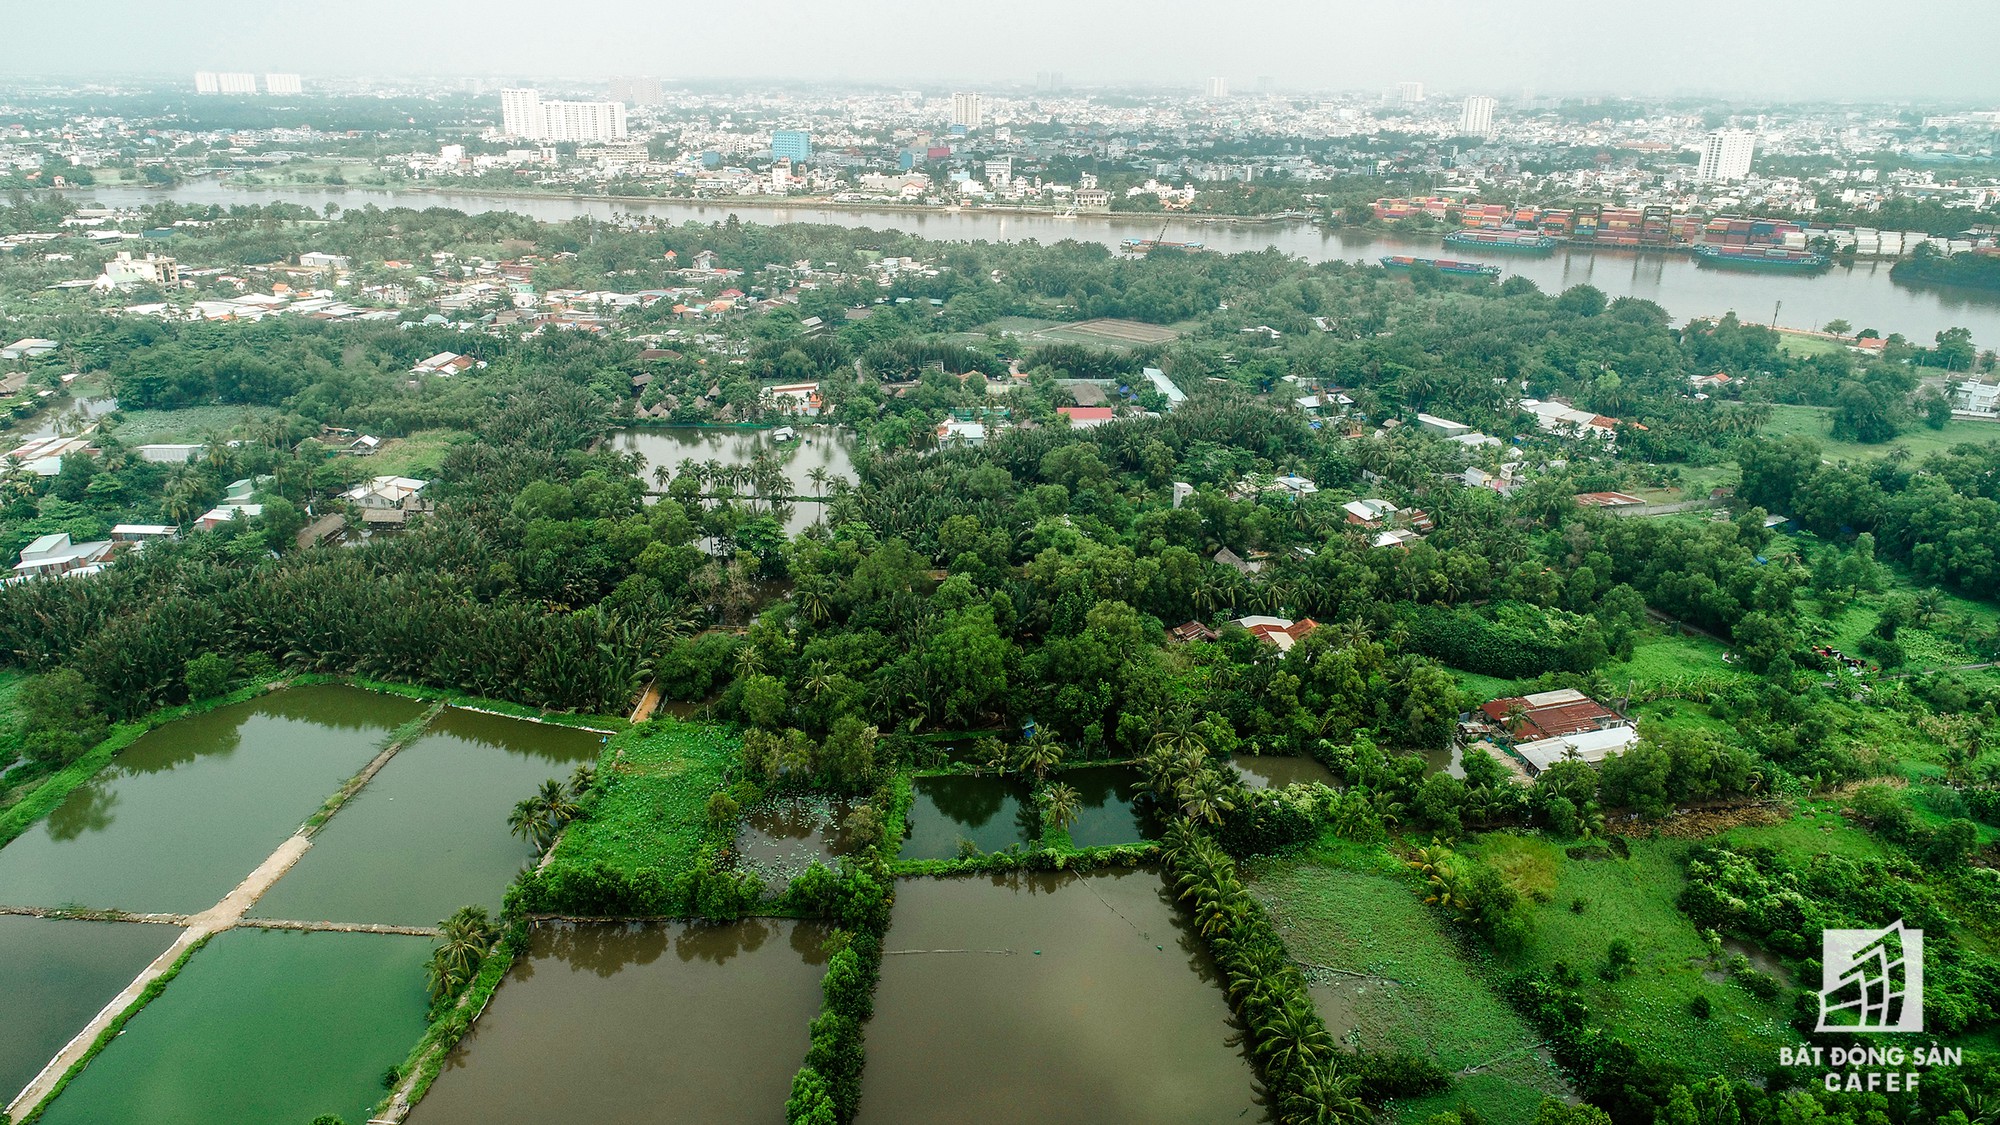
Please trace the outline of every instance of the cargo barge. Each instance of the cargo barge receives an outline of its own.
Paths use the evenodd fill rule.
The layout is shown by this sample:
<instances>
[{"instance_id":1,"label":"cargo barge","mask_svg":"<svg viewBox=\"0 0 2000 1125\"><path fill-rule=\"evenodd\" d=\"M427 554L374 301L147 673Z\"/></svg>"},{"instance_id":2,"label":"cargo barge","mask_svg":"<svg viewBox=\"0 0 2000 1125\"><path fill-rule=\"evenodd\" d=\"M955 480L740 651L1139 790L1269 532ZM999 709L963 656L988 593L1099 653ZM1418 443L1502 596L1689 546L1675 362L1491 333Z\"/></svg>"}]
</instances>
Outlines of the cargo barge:
<instances>
[{"instance_id":1,"label":"cargo barge","mask_svg":"<svg viewBox=\"0 0 2000 1125\"><path fill-rule=\"evenodd\" d=\"M1421 258L1405 255L1381 256L1380 261L1385 268L1393 270L1405 270L1420 266L1426 266L1448 274L1497 278L1502 272L1500 266L1444 259Z\"/></svg>"},{"instance_id":2,"label":"cargo barge","mask_svg":"<svg viewBox=\"0 0 2000 1125\"><path fill-rule=\"evenodd\" d=\"M1159 239L1126 239L1121 241L1121 248L1127 252L1144 254L1158 250L1171 251L1201 251L1204 247L1204 243L1192 241L1171 241Z\"/></svg>"},{"instance_id":3,"label":"cargo barge","mask_svg":"<svg viewBox=\"0 0 2000 1125\"><path fill-rule=\"evenodd\" d=\"M1529 230L1501 230L1469 229L1445 234L1443 241L1447 247L1466 247L1522 253L1553 253L1561 240L1546 234Z\"/></svg>"},{"instance_id":4,"label":"cargo barge","mask_svg":"<svg viewBox=\"0 0 2000 1125\"><path fill-rule=\"evenodd\" d=\"M1735 245L1718 245L1703 242L1692 249L1698 264L1722 268L1803 272L1825 269L1831 265L1831 259L1826 255L1812 251L1775 246Z\"/></svg>"}]
</instances>

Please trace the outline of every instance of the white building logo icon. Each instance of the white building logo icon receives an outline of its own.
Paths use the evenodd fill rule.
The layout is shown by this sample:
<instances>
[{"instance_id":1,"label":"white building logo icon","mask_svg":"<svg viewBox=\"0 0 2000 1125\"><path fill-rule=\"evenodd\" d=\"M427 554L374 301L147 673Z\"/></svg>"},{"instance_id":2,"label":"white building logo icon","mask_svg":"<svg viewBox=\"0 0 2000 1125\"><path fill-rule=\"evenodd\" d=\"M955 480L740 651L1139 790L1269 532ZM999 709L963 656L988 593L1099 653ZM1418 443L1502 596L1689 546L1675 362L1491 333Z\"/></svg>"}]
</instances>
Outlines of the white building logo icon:
<instances>
[{"instance_id":1,"label":"white building logo icon","mask_svg":"<svg viewBox=\"0 0 2000 1125\"><path fill-rule=\"evenodd\" d=\"M1900 919L1880 930L1823 930L1823 975L1817 1031L1854 1033L1921 1032L1923 1028L1923 930L1905 928Z\"/></svg>"}]
</instances>

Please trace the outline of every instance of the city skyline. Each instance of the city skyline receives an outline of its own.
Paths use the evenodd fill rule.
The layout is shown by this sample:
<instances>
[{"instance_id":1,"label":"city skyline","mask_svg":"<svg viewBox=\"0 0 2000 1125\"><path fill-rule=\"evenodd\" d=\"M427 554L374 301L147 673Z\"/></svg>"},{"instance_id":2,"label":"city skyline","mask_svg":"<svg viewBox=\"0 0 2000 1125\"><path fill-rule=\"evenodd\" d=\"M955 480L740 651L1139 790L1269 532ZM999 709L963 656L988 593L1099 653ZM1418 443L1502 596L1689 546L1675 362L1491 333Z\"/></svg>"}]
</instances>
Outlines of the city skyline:
<instances>
[{"instance_id":1,"label":"city skyline","mask_svg":"<svg viewBox=\"0 0 2000 1125\"><path fill-rule=\"evenodd\" d=\"M10 26L38 49L0 59L0 76L168 75L226 69L328 76L486 75L608 77L652 73L687 81L752 80L1033 85L1040 74L1061 72L1070 86L1202 86L1211 77L1248 90L1259 77L1291 90L1385 89L1416 80L1437 94L1582 93L1860 99L2000 99L2000 75L1974 50L1951 51L2000 26L1993 8L1973 0L1946 0L1898 14L1897 53L1809 50L1804 33L1750 34L1810 16L1814 44L1843 27L1872 28L1878 13L1855 0L1770 0L1746 5L1694 0L1674 10L1675 25L1705 29L1681 51L1631 52L1631 41L1658 42L1657 14L1562 0L1496 8L1457 4L1425 20L1354 3L1265 5L1261 21L1221 21L1214 9L1180 0L1149 6L1145 26L1200 25L1204 34L1149 40L1130 12L1024 0L1002 21L939 17L916 20L882 0L861 0L791 13L786 37L770 38L761 13L703 9L699 21L679 19L673 9L611 0L588 22L537 24L534 36L514 34L531 9L519 0L411 6L355 0L342 20L303 28L277 14L240 13L209 0L192 0L168 12L130 0L108 0L98 18L133 32L113 39L74 37L60 8L10 12Z\"/></svg>"}]
</instances>

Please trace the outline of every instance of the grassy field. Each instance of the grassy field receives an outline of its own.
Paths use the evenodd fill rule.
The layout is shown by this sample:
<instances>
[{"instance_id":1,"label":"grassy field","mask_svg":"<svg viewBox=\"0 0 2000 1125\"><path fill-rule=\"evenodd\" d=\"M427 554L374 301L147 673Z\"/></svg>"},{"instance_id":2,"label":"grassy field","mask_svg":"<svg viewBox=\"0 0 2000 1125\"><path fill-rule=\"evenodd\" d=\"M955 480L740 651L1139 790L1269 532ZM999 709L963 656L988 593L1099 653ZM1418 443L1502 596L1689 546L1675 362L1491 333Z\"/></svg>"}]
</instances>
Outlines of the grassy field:
<instances>
[{"instance_id":1,"label":"grassy field","mask_svg":"<svg viewBox=\"0 0 2000 1125\"><path fill-rule=\"evenodd\" d=\"M112 432L119 440L128 444L162 444L203 442L212 437L227 436L236 426L251 426L273 417L278 412L272 408L243 405L205 405L172 410L135 409L121 411L121 420Z\"/></svg>"},{"instance_id":2,"label":"grassy field","mask_svg":"<svg viewBox=\"0 0 2000 1125\"><path fill-rule=\"evenodd\" d=\"M371 476L403 476L427 478L435 473L452 447L472 440L472 435L461 431L443 430L426 430L401 438L387 439L379 451L363 461Z\"/></svg>"},{"instance_id":3,"label":"grassy field","mask_svg":"<svg viewBox=\"0 0 2000 1125\"><path fill-rule=\"evenodd\" d=\"M1759 432L1766 436L1778 437L1796 434L1811 437L1820 443L1826 459L1860 461L1883 457L1892 449L1904 449L1916 460L1961 443L1982 444L2000 440L2000 424L1954 419L1938 431L1919 425L1905 431L1892 441L1874 445L1834 440L1830 435L1830 411L1824 408L1794 405L1774 405L1770 419Z\"/></svg>"},{"instance_id":4,"label":"grassy field","mask_svg":"<svg viewBox=\"0 0 2000 1125\"><path fill-rule=\"evenodd\" d=\"M1545 969L1561 961L1584 975L1583 997L1598 1021L1652 1058L1746 1079L1770 1069L1777 1045L1797 1042L1779 1004L1760 1001L1738 985L1707 979L1709 948L1675 902L1684 881L1681 858L1687 844L1663 840L1638 840L1630 843L1630 858L1571 859L1564 850L1539 837L1490 832L1462 850L1497 867L1534 905L1537 930L1514 967ZM1607 983L1596 971L1605 964L1610 937L1623 935L1633 946L1638 968L1629 976ZM1710 1020L1695 1019L1689 1007L1696 995L1707 996L1714 1009Z\"/></svg>"},{"instance_id":5,"label":"grassy field","mask_svg":"<svg viewBox=\"0 0 2000 1125\"><path fill-rule=\"evenodd\" d=\"M1488 987L1459 944L1424 903L1398 860L1379 847L1365 847L1329 838L1304 855L1257 862L1250 871L1252 890L1265 905L1292 955L1307 966L1316 1000L1330 1031L1340 1042L1377 1050L1407 1050L1433 1059L1456 1076L1448 1092L1397 1108L1397 1120L1420 1123L1430 1114L1472 1104L1494 1125L1526 1125L1544 1097L1565 1095L1567 1087L1550 1062L1534 1049L1540 1037Z\"/></svg>"},{"instance_id":6,"label":"grassy field","mask_svg":"<svg viewBox=\"0 0 2000 1125\"><path fill-rule=\"evenodd\" d=\"M592 815L569 826L555 852L552 863L603 864L626 871L651 868L671 873L687 869L700 851L707 832L706 805L711 795L723 788L723 771L740 756L740 744L711 725L656 719L617 736L608 743L598 768L602 792Z\"/></svg>"},{"instance_id":7,"label":"grassy field","mask_svg":"<svg viewBox=\"0 0 2000 1125\"><path fill-rule=\"evenodd\" d=\"M1780 332L1778 344L1780 349L1794 356L1805 357L1824 355L1842 354L1848 351L1849 345L1841 341L1813 336L1798 335L1787 332Z\"/></svg>"},{"instance_id":8,"label":"grassy field","mask_svg":"<svg viewBox=\"0 0 2000 1125\"><path fill-rule=\"evenodd\" d=\"M1699 677L1741 678L1747 675L1741 668L1722 659L1726 647L1702 635L1672 635L1659 629L1636 641L1630 661L1609 661L1603 668L1604 674L1621 692L1629 685L1636 685L1635 695L1652 686Z\"/></svg>"},{"instance_id":9,"label":"grassy field","mask_svg":"<svg viewBox=\"0 0 2000 1125\"><path fill-rule=\"evenodd\" d=\"M1662 628L1653 628L1636 641L1631 660L1607 662L1601 669L1617 695L1643 696L1650 687L1697 677L1737 678L1746 675L1738 666L1722 661L1725 647L1700 635L1671 635ZM1462 689L1476 694L1482 701L1536 691L1535 680L1511 680L1454 669L1450 670Z\"/></svg>"}]
</instances>

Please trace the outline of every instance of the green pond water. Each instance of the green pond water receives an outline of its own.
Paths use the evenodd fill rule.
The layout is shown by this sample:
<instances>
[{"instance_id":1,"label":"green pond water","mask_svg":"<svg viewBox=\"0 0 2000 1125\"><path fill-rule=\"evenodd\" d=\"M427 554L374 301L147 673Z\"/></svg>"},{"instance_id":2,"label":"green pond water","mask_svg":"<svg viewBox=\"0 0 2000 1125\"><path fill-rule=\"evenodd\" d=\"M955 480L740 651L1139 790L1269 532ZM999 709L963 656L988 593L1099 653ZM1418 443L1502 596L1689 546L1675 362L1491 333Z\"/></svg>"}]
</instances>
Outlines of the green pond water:
<instances>
[{"instance_id":1,"label":"green pond water","mask_svg":"<svg viewBox=\"0 0 2000 1125\"><path fill-rule=\"evenodd\" d=\"M131 980L178 937L180 930L171 926L42 919L19 916L0 916L0 1001L0 1107L9 1101Z\"/></svg>"},{"instance_id":2,"label":"green pond water","mask_svg":"<svg viewBox=\"0 0 2000 1125\"><path fill-rule=\"evenodd\" d=\"M182 972L59 1097L41 1120L46 1125L99 1125L115 1122L172 1125L302 1125L318 1114L336 1113L349 1122L361 1123L385 1092L381 1079L388 1068L401 1062L425 1026L424 968L432 943L417 937L236 929L219 934L194 955Z\"/></svg>"},{"instance_id":3,"label":"green pond water","mask_svg":"<svg viewBox=\"0 0 2000 1125\"><path fill-rule=\"evenodd\" d=\"M78 905L143 912L192 913L211 907L246 877L336 790L372 758L389 732L422 712L412 700L328 684L294 688L170 723L140 737L100 774L70 794L50 815L0 851L0 903L23 906Z\"/></svg>"},{"instance_id":4,"label":"green pond water","mask_svg":"<svg viewBox=\"0 0 2000 1125\"><path fill-rule=\"evenodd\" d=\"M935 1121L966 1125L1038 1125L1073 1122L1092 1125L1245 1122L1265 1119L1212 966L1155 872L1108 871L1084 875L1027 874L899 881L873 1019L867 1027L868 1054L859 1119L865 1125Z\"/></svg>"},{"instance_id":5,"label":"green pond water","mask_svg":"<svg viewBox=\"0 0 2000 1125\"><path fill-rule=\"evenodd\" d=\"M253 914L263 918L433 925L461 906L478 903L497 913L506 886L534 853L528 842L510 833L506 820L514 805L551 777L565 781L577 765L597 760L602 736L595 732L449 708L384 766L316 835L312 848L258 903Z\"/></svg>"},{"instance_id":6,"label":"green pond water","mask_svg":"<svg viewBox=\"0 0 2000 1125\"><path fill-rule=\"evenodd\" d=\"M1317 783L1333 786L1337 783L1331 771L1315 759L1302 756L1236 754L1231 757L1230 765L1245 787L1253 789L1280 788L1296 784Z\"/></svg>"},{"instance_id":7,"label":"green pond water","mask_svg":"<svg viewBox=\"0 0 2000 1125\"><path fill-rule=\"evenodd\" d=\"M1135 797L1143 785L1142 776L1136 768L1128 766L1103 766L1064 771L1057 780L1076 789L1079 797L1079 812L1068 828L1073 845L1079 848L1137 843L1154 834L1148 820L1135 805Z\"/></svg>"},{"instance_id":8,"label":"green pond water","mask_svg":"<svg viewBox=\"0 0 2000 1125\"><path fill-rule=\"evenodd\" d=\"M494 1125L565 1122L617 1125L662 1122L782 1122L784 1103L808 1045L808 1025L821 1008L821 926L769 918L727 924L555 924L537 928L532 943L410 1118L411 1125Z\"/></svg>"},{"instance_id":9,"label":"green pond water","mask_svg":"<svg viewBox=\"0 0 2000 1125\"><path fill-rule=\"evenodd\" d=\"M906 837L899 856L904 859L958 859L960 839L970 840L980 852L1000 852L1015 844L1029 844L1037 839L1038 824L1026 785L1009 778L953 775L914 778L914 796L908 813Z\"/></svg>"}]
</instances>

